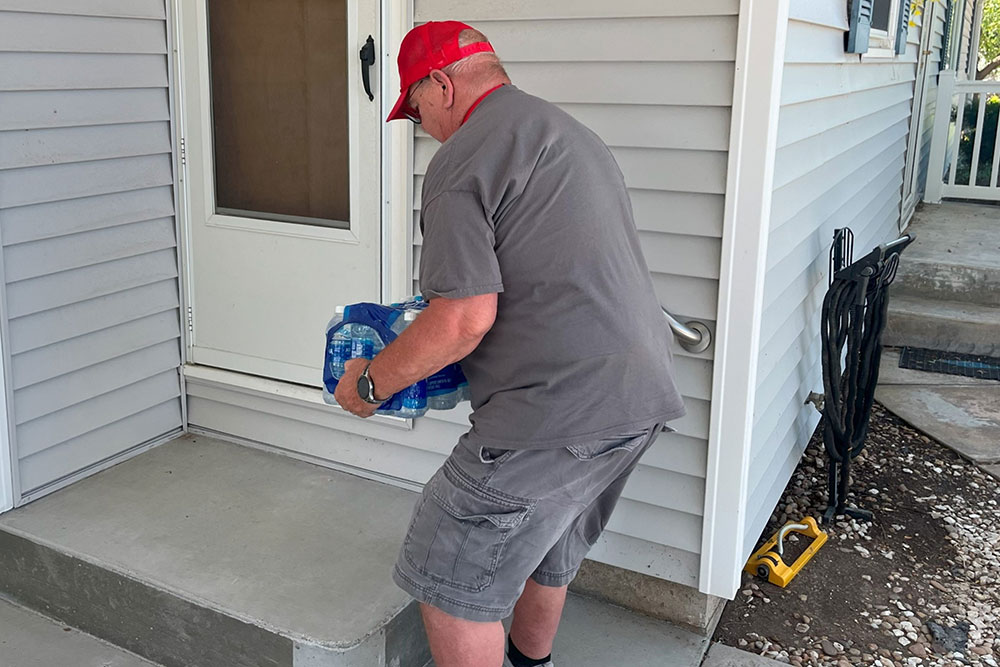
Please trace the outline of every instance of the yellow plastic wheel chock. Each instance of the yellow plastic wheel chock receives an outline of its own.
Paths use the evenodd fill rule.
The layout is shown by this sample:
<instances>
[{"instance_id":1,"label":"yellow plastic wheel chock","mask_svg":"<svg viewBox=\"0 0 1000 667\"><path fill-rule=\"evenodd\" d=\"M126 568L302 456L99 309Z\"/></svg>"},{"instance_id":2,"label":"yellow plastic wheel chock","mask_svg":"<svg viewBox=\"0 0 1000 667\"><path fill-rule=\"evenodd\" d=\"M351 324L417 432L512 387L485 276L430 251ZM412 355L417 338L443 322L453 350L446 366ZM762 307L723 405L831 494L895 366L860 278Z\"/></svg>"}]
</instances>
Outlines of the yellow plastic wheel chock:
<instances>
[{"instance_id":1,"label":"yellow plastic wheel chock","mask_svg":"<svg viewBox=\"0 0 1000 667\"><path fill-rule=\"evenodd\" d=\"M767 579L771 583L784 589L827 540L827 534L820 530L814 518L807 517L800 523L789 523L784 526L750 558L744 569L748 573ZM796 560L790 567L783 561L783 541L788 532L795 532L813 538L813 542Z\"/></svg>"}]
</instances>

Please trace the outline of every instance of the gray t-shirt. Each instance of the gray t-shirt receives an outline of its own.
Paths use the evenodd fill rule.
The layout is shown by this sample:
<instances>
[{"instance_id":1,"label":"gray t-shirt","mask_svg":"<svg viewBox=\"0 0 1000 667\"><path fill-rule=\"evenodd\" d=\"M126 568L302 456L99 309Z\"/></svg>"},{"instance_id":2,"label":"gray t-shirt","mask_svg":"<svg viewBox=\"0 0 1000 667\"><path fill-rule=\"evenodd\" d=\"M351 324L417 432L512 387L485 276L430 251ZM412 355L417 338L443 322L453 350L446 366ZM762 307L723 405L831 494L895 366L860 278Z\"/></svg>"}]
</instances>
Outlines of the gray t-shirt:
<instances>
[{"instance_id":1,"label":"gray t-shirt","mask_svg":"<svg viewBox=\"0 0 1000 667\"><path fill-rule=\"evenodd\" d=\"M641 249L623 176L607 147L592 131L552 104L507 84L488 95L432 158L424 181L420 224L423 236L419 272L420 289L425 299L462 297L499 292L496 321L475 350L461 361L471 391L471 436L484 446L511 449L563 447L585 439L626 433L630 428L678 418L686 412L674 381L669 327L661 311Z\"/></svg>"}]
</instances>

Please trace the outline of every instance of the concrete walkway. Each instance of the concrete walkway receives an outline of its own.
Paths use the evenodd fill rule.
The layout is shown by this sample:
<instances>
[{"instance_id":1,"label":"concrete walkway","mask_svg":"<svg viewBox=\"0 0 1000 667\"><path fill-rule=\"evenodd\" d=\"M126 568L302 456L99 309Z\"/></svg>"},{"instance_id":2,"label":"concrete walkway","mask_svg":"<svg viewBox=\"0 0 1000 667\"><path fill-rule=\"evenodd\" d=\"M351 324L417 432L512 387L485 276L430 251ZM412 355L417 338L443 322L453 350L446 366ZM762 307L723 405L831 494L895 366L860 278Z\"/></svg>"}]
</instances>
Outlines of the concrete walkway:
<instances>
[{"instance_id":1,"label":"concrete walkway","mask_svg":"<svg viewBox=\"0 0 1000 667\"><path fill-rule=\"evenodd\" d=\"M899 353L897 349L887 349L883 353L876 399L892 412L908 423L1000 478L1000 382L898 368Z\"/></svg>"},{"instance_id":2,"label":"concrete walkway","mask_svg":"<svg viewBox=\"0 0 1000 667\"><path fill-rule=\"evenodd\" d=\"M711 647L706 657L702 667L775 667L787 664L719 643L715 643Z\"/></svg>"},{"instance_id":3,"label":"concrete walkway","mask_svg":"<svg viewBox=\"0 0 1000 667\"><path fill-rule=\"evenodd\" d=\"M6 667L155 667L155 664L97 639L0 598L0 663Z\"/></svg>"}]
</instances>

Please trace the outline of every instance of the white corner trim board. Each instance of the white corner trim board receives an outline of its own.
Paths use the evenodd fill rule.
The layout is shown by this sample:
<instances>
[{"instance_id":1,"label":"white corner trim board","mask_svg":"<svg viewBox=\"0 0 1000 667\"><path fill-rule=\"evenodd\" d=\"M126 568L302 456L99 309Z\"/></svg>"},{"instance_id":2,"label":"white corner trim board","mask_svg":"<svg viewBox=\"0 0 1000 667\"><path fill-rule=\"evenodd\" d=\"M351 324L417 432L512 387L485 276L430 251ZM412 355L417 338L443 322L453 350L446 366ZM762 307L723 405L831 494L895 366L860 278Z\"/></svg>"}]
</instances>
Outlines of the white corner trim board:
<instances>
[{"instance_id":1,"label":"white corner trim board","mask_svg":"<svg viewBox=\"0 0 1000 667\"><path fill-rule=\"evenodd\" d=\"M21 492L20 487L18 459L16 452L15 430L9 412L13 399L10 377L12 366L8 347L9 331L7 317L6 290L0 290L0 513L10 510L20 501ZM0 275L3 271L3 258L0 254Z\"/></svg>"},{"instance_id":2,"label":"white corner trim board","mask_svg":"<svg viewBox=\"0 0 1000 667\"><path fill-rule=\"evenodd\" d=\"M709 441L709 446L699 591L731 600L738 590L743 562L749 459L752 430L763 292L776 145L778 114L790 0L743 0L740 5L724 219Z\"/></svg>"}]
</instances>

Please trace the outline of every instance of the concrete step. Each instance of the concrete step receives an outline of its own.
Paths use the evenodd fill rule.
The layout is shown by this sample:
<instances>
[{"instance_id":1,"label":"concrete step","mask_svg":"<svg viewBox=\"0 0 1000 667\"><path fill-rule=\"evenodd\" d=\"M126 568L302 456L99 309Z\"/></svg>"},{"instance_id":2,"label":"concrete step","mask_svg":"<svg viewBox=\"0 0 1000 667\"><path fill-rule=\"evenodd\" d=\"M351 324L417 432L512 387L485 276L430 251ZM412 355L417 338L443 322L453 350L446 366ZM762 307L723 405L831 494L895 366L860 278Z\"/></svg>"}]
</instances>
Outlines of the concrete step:
<instances>
[{"instance_id":1,"label":"concrete step","mask_svg":"<svg viewBox=\"0 0 1000 667\"><path fill-rule=\"evenodd\" d=\"M0 597L0 664L6 667L158 667L155 664L89 635L4 599Z\"/></svg>"},{"instance_id":2,"label":"concrete step","mask_svg":"<svg viewBox=\"0 0 1000 667\"><path fill-rule=\"evenodd\" d=\"M711 642L707 637L656 619L570 592L568 597L552 652L552 660L556 667L609 667L613 666L644 667L699 667ZM504 620L504 626L509 631L511 622L510 618ZM432 660L426 667L436 667Z\"/></svg>"},{"instance_id":3,"label":"concrete step","mask_svg":"<svg viewBox=\"0 0 1000 667\"><path fill-rule=\"evenodd\" d=\"M167 667L365 667L369 666L420 667L430 659L416 604L391 581L390 573L417 494L258 450L206 438L187 435L0 517L0 593L19 603Z\"/></svg>"},{"instance_id":4,"label":"concrete step","mask_svg":"<svg viewBox=\"0 0 1000 667\"><path fill-rule=\"evenodd\" d=\"M0 595L167 667L422 667L431 660L417 606L389 576L418 494L271 453L201 436L184 436L0 517ZM557 665L586 667L615 664L654 667L697 667L709 644L702 634L571 593L554 651ZM87 663L50 661L46 667L60 667Z\"/></svg>"},{"instance_id":5,"label":"concrete step","mask_svg":"<svg viewBox=\"0 0 1000 667\"><path fill-rule=\"evenodd\" d=\"M937 259L908 257L904 254L895 280L890 288L892 298L908 296L1000 307L1000 266L967 262L963 262L961 257L955 257L954 261Z\"/></svg>"},{"instance_id":6,"label":"concrete step","mask_svg":"<svg viewBox=\"0 0 1000 667\"><path fill-rule=\"evenodd\" d=\"M887 346L913 346L933 349L994 356L1000 355L1000 306L988 306L951 301L934 300L910 296L890 296L888 319L882 342Z\"/></svg>"}]
</instances>

